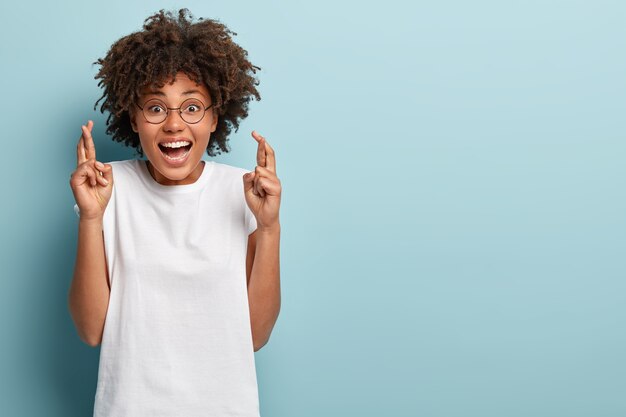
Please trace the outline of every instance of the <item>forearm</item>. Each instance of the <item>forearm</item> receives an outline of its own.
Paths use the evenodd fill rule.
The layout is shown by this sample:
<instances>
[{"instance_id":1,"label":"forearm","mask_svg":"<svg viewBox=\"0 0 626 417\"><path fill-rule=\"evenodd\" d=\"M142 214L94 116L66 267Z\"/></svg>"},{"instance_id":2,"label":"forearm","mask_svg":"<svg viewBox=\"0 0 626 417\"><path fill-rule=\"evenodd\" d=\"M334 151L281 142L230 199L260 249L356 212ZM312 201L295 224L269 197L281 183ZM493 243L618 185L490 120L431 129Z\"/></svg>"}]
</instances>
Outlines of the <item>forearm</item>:
<instances>
[{"instance_id":1,"label":"forearm","mask_svg":"<svg viewBox=\"0 0 626 417\"><path fill-rule=\"evenodd\" d=\"M274 228L265 230L257 229L257 236L255 253L248 288L248 296L250 309L251 325L255 352L267 343L280 311L280 270L279 259L280 237L280 225Z\"/></svg>"},{"instance_id":2,"label":"forearm","mask_svg":"<svg viewBox=\"0 0 626 417\"><path fill-rule=\"evenodd\" d=\"M68 302L70 312L80 337L83 341L91 346L96 346L100 344L109 300L110 290L108 282L106 261L102 229L102 219L96 220L85 220L81 219L79 224L77 253L74 270L74 274L69 293Z\"/></svg>"}]
</instances>

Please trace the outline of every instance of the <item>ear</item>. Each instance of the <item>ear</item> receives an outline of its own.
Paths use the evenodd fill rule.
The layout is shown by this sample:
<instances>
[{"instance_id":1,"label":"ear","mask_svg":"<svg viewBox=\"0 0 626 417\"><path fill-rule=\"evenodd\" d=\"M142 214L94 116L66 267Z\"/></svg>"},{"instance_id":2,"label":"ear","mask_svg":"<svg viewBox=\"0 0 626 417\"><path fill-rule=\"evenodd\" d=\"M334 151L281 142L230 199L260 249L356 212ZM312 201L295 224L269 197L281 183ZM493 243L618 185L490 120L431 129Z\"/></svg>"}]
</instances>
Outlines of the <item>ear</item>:
<instances>
[{"instance_id":1,"label":"ear","mask_svg":"<svg viewBox=\"0 0 626 417\"><path fill-rule=\"evenodd\" d=\"M218 115L216 110L212 108L213 122L211 126L211 133L215 132L217 126L218 120Z\"/></svg>"}]
</instances>

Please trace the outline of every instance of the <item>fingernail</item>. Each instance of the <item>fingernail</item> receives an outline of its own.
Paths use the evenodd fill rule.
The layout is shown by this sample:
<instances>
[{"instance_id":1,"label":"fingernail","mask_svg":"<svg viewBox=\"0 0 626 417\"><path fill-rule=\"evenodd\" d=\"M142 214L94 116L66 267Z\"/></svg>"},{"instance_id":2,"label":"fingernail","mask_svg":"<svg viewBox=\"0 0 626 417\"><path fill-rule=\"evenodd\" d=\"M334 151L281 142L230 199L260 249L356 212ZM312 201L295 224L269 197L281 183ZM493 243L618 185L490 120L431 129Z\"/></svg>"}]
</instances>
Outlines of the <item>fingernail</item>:
<instances>
[{"instance_id":1,"label":"fingernail","mask_svg":"<svg viewBox=\"0 0 626 417\"><path fill-rule=\"evenodd\" d=\"M100 162L98 160L95 164L97 168L102 169L104 169L104 165Z\"/></svg>"},{"instance_id":2,"label":"fingernail","mask_svg":"<svg viewBox=\"0 0 626 417\"><path fill-rule=\"evenodd\" d=\"M103 178L103 181L107 186L109 182L107 180Z\"/></svg>"}]
</instances>

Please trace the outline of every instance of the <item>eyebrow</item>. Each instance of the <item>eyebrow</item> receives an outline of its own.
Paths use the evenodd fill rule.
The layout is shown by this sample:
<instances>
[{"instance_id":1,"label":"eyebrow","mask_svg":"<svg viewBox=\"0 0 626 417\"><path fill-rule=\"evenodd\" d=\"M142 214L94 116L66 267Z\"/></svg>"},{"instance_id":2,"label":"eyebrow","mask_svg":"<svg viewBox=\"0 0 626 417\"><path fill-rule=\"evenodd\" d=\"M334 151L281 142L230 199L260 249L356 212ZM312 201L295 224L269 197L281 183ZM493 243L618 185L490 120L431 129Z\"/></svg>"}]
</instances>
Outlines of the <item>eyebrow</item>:
<instances>
[{"instance_id":1,"label":"eyebrow","mask_svg":"<svg viewBox=\"0 0 626 417\"><path fill-rule=\"evenodd\" d=\"M161 91L155 90L148 90L146 94L156 95L165 97L167 95ZM204 95L201 91L196 89L191 89L193 90L189 90L182 93L182 95L190 95L194 93L198 93L204 96Z\"/></svg>"}]
</instances>

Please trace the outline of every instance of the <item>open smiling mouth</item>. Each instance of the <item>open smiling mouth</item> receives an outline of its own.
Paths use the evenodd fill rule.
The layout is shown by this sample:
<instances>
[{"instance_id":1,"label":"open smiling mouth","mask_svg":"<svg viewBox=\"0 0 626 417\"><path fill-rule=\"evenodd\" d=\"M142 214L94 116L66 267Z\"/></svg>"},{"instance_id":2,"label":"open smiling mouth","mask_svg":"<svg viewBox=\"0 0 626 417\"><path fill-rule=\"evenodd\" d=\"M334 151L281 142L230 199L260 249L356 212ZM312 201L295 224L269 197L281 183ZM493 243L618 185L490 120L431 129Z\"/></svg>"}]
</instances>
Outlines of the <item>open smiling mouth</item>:
<instances>
[{"instance_id":1,"label":"open smiling mouth","mask_svg":"<svg viewBox=\"0 0 626 417\"><path fill-rule=\"evenodd\" d=\"M181 161L185 159L189 153L192 147L191 142L185 141L162 143L158 145L165 159L173 162L177 161Z\"/></svg>"}]
</instances>

